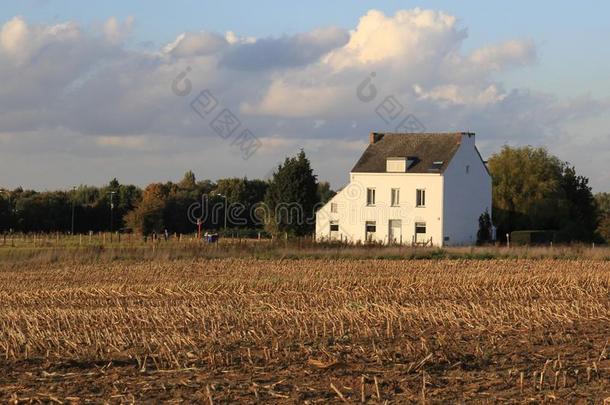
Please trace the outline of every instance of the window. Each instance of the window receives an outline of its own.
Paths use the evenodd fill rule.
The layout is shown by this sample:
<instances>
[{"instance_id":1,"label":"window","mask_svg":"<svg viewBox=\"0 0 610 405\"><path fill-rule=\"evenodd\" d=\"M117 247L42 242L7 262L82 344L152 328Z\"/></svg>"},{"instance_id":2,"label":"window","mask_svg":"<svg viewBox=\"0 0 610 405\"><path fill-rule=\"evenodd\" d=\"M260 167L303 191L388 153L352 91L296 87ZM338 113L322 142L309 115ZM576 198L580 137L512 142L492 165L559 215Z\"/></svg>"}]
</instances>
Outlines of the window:
<instances>
[{"instance_id":1,"label":"window","mask_svg":"<svg viewBox=\"0 0 610 405\"><path fill-rule=\"evenodd\" d=\"M371 206L375 205L375 189L373 188L367 188L367 205Z\"/></svg>"},{"instance_id":2,"label":"window","mask_svg":"<svg viewBox=\"0 0 610 405\"><path fill-rule=\"evenodd\" d=\"M394 158L387 158L386 161L386 171L389 172L402 172L402 173L406 172L407 167L406 165L407 159L403 157L398 157Z\"/></svg>"},{"instance_id":3,"label":"window","mask_svg":"<svg viewBox=\"0 0 610 405\"><path fill-rule=\"evenodd\" d=\"M338 212L338 208L337 203L331 203L330 208L331 213L336 213Z\"/></svg>"},{"instance_id":4,"label":"window","mask_svg":"<svg viewBox=\"0 0 610 405\"><path fill-rule=\"evenodd\" d=\"M374 221L366 221L366 232L369 233L375 233L376 231L376 222Z\"/></svg>"},{"instance_id":5,"label":"window","mask_svg":"<svg viewBox=\"0 0 610 405\"><path fill-rule=\"evenodd\" d=\"M466 174L470 174L469 173L470 166L468 165L466 165Z\"/></svg>"},{"instance_id":6,"label":"window","mask_svg":"<svg viewBox=\"0 0 610 405\"><path fill-rule=\"evenodd\" d=\"M430 169L428 170L433 171L440 171L444 163L444 161L434 161Z\"/></svg>"},{"instance_id":7,"label":"window","mask_svg":"<svg viewBox=\"0 0 610 405\"><path fill-rule=\"evenodd\" d=\"M394 206L399 206L400 202L399 188L392 188L391 191L391 205Z\"/></svg>"},{"instance_id":8,"label":"window","mask_svg":"<svg viewBox=\"0 0 610 405\"><path fill-rule=\"evenodd\" d=\"M416 192L416 207L425 207L426 203L426 196L425 189L417 189Z\"/></svg>"},{"instance_id":9,"label":"window","mask_svg":"<svg viewBox=\"0 0 610 405\"><path fill-rule=\"evenodd\" d=\"M426 223L424 222L416 222L415 225L415 233L418 234L425 234L426 232Z\"/></svg>"},{"instance_id":10,"label":"window","mask_svg":"<svg viewBox=\"0 0 610 405\"><path fill-rule=\"evenodd\" d=\"M330 224L330 231L333 232L339 231L339 225L338 221L331 221Z\"/></svg>"}]
</instances>

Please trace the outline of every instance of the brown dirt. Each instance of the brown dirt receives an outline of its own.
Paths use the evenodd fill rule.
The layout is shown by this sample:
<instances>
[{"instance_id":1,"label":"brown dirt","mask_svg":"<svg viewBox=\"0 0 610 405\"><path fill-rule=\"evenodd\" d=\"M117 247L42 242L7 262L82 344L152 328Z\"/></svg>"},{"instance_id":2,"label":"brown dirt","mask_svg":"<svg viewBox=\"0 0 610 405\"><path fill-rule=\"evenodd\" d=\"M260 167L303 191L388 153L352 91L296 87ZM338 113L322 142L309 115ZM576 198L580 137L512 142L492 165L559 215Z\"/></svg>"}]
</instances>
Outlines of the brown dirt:
<instances>
[{"instance_id":1,"label":"brown dirt","mask_svg":"<svg viewBox=\"0 0 610 405\"><path fill-rule=\"evenodd\" d=\"M0 268L0 402L149 402L153 401L218 403L321 403L360 402L363 383L365 403L520 402L603 403L610 395L610 263L601 261L517 260L456 261L314 260L253 260L225 259L221 260L65 266L62 262L40 268L10 265Z\"/></svg>"}]
</instances>

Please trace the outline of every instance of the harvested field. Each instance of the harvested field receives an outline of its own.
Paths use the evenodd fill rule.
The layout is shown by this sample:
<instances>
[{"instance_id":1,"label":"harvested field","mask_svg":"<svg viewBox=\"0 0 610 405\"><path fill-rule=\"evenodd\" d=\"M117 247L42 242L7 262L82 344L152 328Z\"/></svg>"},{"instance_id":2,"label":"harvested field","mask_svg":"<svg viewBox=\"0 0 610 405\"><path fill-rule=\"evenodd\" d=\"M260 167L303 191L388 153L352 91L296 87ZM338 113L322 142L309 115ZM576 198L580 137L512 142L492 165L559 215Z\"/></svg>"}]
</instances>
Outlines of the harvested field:
<instances>
[{"instance_id":1,"label":"harvested field","mask_svg":"<svg viewBox=\"0 0 610 405\"><path fill-rule=\"evenodd\" d=\"M599 260L373 260L334 260L324 259L266 260L225 258L208 260L165 260L85 264L58 262L47 264L9 263L0 266L0 401L116 402L161 400L212 403L308 403L341 402L389 403L459 401L588 401L600 403L610 396L610 262Z\"/></svg>"}]
</instances>

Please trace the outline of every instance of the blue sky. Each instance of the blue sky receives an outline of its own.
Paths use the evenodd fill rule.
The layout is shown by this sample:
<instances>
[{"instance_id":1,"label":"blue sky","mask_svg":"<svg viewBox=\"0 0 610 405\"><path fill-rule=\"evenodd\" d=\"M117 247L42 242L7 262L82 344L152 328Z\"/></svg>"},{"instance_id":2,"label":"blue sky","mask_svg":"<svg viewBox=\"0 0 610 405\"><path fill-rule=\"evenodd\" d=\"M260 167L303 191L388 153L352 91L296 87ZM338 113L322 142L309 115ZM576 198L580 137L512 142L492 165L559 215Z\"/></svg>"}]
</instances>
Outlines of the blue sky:
<instances>
[{"instance_id":1,"label":"blue sky","mask_svg":"<svg viewBox=\"0 0 610 405\"><path fill-rule=\"evenodd\" d=\"M379 85L385 93L395 95L431 130L476 130L481 151L487 157L505 144L544 146L591 178L596 190L610 190L610 177L603 163L610 158L610 91L609 2L374 1L315 1L301 2L265 1L107 1L28 0L3 4L0 10L0 80L10 84L0 91L0 184L42 188L65 187L82 183L101 183L112 177L139 184L177 178L189 168L202 178L237 176L262 177L284 156L304 147L321 178L341 187L370 130L390 130L375 116L373 107L360 105L353 99L353 90L372 68L379 72ZM187 103L169 92L169 82L188 66L193 69L189 76L196 90L208 88L264 142L260 153L245 162L232 147L193 119Z\"/></svg>"},{"instance_id":2,"label":"blue sky","mask_svg":"<svg viewBox=\"0 0 610 405\"><path fill-rule=\"evenodd\" d=\"M169 2L160 0L134 0L91 2L72 0L24 0L3 5L0 14L2 20L7 20L16 15L22 15L32 22L47 23L70 20L87 25L96 25L113 16L123 19L133 15L136 19L131 46L155 45L160 46L170 41L184 31L208 30L218 32L234 31L239 35L260 37L288 35L308 31L316 27L334 25L352 29L367 10L375 8L391 14L397 10L417 7L443 10L455 15L468 30L469 37L465 44L466 49L514 38L532 38L540 48L540 59L537 65L524 71L505 75L507 83L523 84L567 95L576 95L584 91L600 96L610 95L610 80L606 80L610 65L610 48L606 42L610 35L610 3L597 1L515 1L507 2L485 1L357 1L351 0L294 2L265 0L256 2L240 0L226 2L187 0Z\"/></svg>"}]
</instances>

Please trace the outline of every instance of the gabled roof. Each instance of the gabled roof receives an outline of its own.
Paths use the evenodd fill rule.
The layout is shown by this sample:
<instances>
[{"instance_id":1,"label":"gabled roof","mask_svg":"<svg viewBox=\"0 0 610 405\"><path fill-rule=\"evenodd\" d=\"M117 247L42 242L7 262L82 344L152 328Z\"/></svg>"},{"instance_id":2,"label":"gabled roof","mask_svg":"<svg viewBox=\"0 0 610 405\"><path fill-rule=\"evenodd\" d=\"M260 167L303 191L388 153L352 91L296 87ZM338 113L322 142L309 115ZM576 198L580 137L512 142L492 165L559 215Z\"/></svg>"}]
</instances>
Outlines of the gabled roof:
<instances>
[{"instance_id":1,"label":"gabled roof","mask_svg":"<svg viewBox=\"0 0 610 405\"><path fill-rule=\"evenodd\" d=\"M394 157L405 157L413 161L407 169L406 173L443 173L459 147L464 133L372 133L370 143L351 172L372 173L386 172L386 159Z\"/></svg>"}]
</instances>

